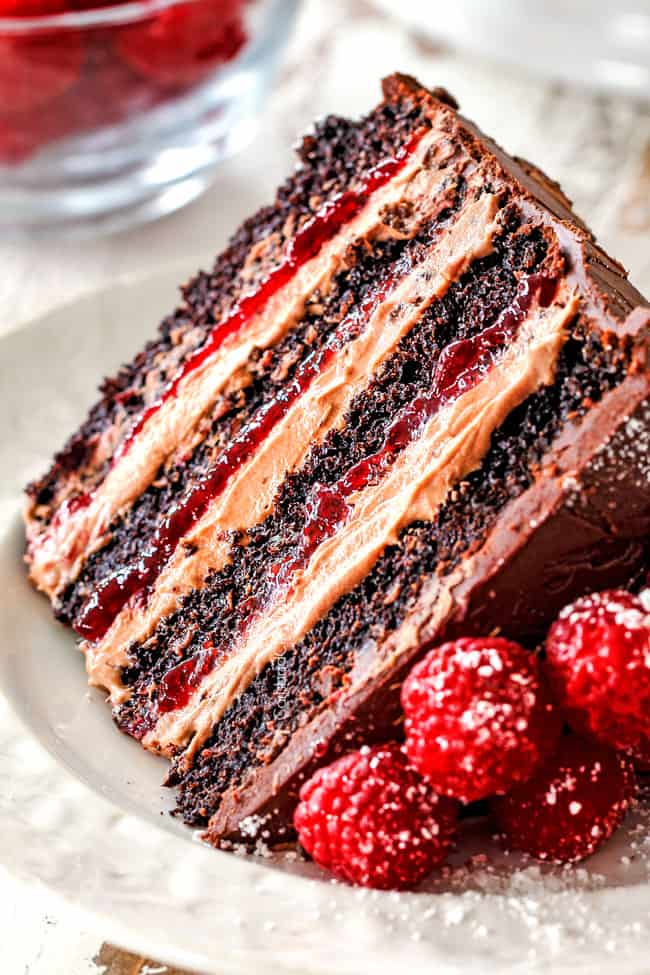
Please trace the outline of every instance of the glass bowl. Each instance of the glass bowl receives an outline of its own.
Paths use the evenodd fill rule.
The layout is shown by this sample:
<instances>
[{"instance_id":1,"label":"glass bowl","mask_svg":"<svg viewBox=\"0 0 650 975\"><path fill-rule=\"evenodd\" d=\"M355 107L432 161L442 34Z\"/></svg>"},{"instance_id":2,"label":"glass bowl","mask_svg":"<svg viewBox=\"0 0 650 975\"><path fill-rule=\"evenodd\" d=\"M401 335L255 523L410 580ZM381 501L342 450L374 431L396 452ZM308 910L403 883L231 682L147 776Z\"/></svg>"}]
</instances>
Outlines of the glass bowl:
<instances>
[{"instance_id":1,"label":"glass bowl","mask_svg":"<svg viewBox=\"0 0 650 975\"><path fill-rule=\"evenodd\" d=\"M70 10L70 0L35 0L61 12L35 17L0 18L0 235L90 234L120 228L171 212L199 195L207 186L219 162L249 142L297 9L298 0L148 0L107 5L110 0L71 0L84 10ZM25 0L7 0L11 3L25 11Z\"/></svg>"}]
</instances>

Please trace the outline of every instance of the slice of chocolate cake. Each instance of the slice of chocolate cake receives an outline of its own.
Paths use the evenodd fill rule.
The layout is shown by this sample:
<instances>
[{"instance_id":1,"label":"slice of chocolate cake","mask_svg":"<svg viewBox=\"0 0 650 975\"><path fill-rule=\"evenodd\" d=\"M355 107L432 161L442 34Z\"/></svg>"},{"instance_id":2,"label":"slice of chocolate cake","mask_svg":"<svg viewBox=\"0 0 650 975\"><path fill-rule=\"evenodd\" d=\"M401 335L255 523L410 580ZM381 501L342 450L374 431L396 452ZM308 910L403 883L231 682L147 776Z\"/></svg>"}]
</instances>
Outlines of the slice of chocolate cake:
<instances>
[{"instance_id":1,"label":"slice of chocolate cake","mask_svg":"<svg viewBox=\"0 0 650 975\"><path fill-rule=\"evenodd\" d=\"M650 522L650 413L647 358L650 310L620 267L600 250L557 186L528 163L511 159L459 115L451 97L395 75L384 82L384 101L360 122L330 116L302 141L299 167L269 206L244 223L210 273L198 275L183 291L183 302L139 356L101 387L101 398L42 479L28 487L27 556L32 579L81 638L91 683L109 691L117 726L172 760L171 783L179 787L179 808L188 823L203 827L213 842L239 834L243 821L255 814L280 836L302 775L352 741L395 736L401 678L417 656L445 635L497 630L532 643L561 604L588 589L629 583L646 571Z\"/></svg>"}]
</instances>

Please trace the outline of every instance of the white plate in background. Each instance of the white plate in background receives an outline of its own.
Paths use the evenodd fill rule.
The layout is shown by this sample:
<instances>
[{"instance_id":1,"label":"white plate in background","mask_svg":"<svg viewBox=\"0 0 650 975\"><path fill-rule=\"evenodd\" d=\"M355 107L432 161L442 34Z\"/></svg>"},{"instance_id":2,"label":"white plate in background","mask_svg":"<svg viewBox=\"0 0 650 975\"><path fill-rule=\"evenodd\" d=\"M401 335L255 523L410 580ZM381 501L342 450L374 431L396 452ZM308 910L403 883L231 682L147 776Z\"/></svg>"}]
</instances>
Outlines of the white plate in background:
<instances>
[{"instance_id":1,"label":"white plate in background","mask_svg":"<svg viewBox=\"0 0 650 975\"><path fill-rule=\"evenodd\" d=\"M387 13L404 21L421 33L469 52L507 63L550 79L646 98L650 97L650 0L538 0L454 0L450 4L434 0L374 0L375 4Z\"/></svg>"}]
</instances>

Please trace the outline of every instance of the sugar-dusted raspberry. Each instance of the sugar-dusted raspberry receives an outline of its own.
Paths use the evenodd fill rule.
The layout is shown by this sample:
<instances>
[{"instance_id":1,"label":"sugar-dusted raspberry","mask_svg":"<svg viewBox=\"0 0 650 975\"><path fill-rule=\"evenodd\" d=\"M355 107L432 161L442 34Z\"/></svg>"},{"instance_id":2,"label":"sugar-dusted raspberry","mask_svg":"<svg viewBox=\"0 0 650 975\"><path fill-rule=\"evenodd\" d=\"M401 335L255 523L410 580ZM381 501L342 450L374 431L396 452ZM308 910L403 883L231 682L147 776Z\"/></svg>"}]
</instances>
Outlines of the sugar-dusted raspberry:
<instances>
[{"instance_id":1,"label":"sugar-dusted raspberry","mask_svg":"<svg viewBox=\"0 0 650 975\"><path fill-rule=\"evenodd\" d=\"M640 772L646 774L650 773L650 738L643 738L637 747L630 752L630 756L634 763L636 769Z\"/></svg>"},{"instance_id":2,"label":"sugar-dusted raspberry","mask_svg":"<svg viewBox=\"0 0 650 975\"><path fill-rule=\"evenodd\" d=\"M83 60L83 47L79 33L69 30L50 30L42 34L26 36L18 36L0 33L0 115L11 117L42 108L64 94L79 78Z\"/></svg>"},{"instance_id":3,"label":"sugar-dusted raspberry","mask_svg":"<svg viewBox=\"0 0 650 975\"><path fill-rule=\"evenodd\" d=\"M244 45L246 36L241 17L241 0L195 0L189 3L180 3L158 13L148 21L126 27L120 33L117 44L119 54L129 66L154 82L167 86L185 86L193 84L205 77L217 66L232 59Z\"/></svg>"},{"instance_id":4,"label":"sugar-dusted raspberry","mask_svg":"<svg viewBox=\"0 0 650 975\"><path fill-rule=\"evenodd\" d=\"M350 753L317 772L302 788L294 819L300 842L316 862L342 879L354 884L381 889L409 889L414 887L434 868L443 862L452 842L458 811L457 804L449 799L438 797L408 764L402 748L395 744L387 744Z\"/></svg>"},{"instance_id":5,"label":"sugar-dusted raspberry","mask_svg":"<svg viewBox=\"0 0 650 975\"><path fill-rule=\"evenodd\" d=\"M426 777L437 792L456 798L465 803L508 791L515 784L529 778L555 747L561 731L561 721L552 703L536 657L518 644L502 638L463 638L434 648L412 670L402 687L402 705L405 713L406 749L411 764Z\"/></svg>"},{"instance_id":6,"label":"sugar-dusted raspberry","mask_svg":"<svg viewBox=\"0 0 650 975\"><path fill-rule=\"evenodd\" d=\"M550 629L546 644L547 656L545 667L558 702L564 710L568 722L575 731L622 751L635 751L641 747L643 739L650 739L650 615L639 598L625 591L613 590L593 594L582 598L565 608Z\"/></svg>"},{"instance_id":7,"label":"sugar-dusted raspberry","mask_svg":"<svg viewBox=\"0 0 650 975\"><path fill-rule=\"evenodd\" d=\"M623 819L635 795L635 778L632 764L628 758L592 741L571 734L562 740L556 752L529 782L516 787L506 796L492 800L492 812L503 843L508 848L523 851L541 860L563 863L575 862L590 855L612 835Z\"/></svg>"}]
</instances>

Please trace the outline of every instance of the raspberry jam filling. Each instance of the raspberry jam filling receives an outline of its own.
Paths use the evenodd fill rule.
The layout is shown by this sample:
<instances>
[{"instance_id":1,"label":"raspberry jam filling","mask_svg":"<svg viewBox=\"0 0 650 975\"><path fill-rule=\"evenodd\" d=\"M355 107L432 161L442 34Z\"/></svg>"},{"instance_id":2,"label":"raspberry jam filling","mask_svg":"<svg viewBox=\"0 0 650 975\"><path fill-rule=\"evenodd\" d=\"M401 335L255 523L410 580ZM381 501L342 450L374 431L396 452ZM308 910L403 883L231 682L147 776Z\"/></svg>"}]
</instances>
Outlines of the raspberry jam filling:
<instances>
[{"instance_id":1,"label":"raspberry jam filling","mask_svg":"<svg viewBox=\"0 0 650 975\"><path fill-rule=\"evenodd\" d=\"M166 387L156 401L143 412L116 451L112 460L113 467L129 452L135 440L146 424L166 402L176 397L182 382L214 355L227 340L240 332L258 314L262 311L272 297L291 281L303 265L318 255L323 246L333 239L343 226L357 216L368 202L371 195L381 188L400 172L416 149L426 130L420 129L388 159L373 168L359 189L346 191L327 204L299 230L289 243L285 257L281 263L256 290L239 301L229 316L213 329L204 345L188 358L177 375ZM88 506L93 499L95 492L80 495L80 503L63 506L53 520L53 527L58 528L77 511Z\"/></svg>"},{"instance_id":2,"label":"raspberry jam filling","mask_svg":"<svg viewBox=\"0 0 650 975\"><path fill-rule=\"evenodd\" d=\"M299 548L294 558L276 567L277 582L281 584L307 563L317 548L345 522L351 510L348 499L379 479L387 470L401 451L420 437L428 421L441 409L475 386L486 375L494 361L494 354L503 350L507 342L514 338L536 295L541 307L548 307L555 295L556 281L535 274L522 280L512 305L503 312L496 323L474 336L453 342L443 350L436 366L430 391L418 397L399 413L388 428L384 443L379 451L359 462L333 485L316 485L307 506L307 517Z\"/></svg>"},{"instance_id":3,"label":"raspberry jam filling","mask_svg":"<svg viewBox=\"0 0 650 975\"><path fill-rule=\"evenodd\" d=\"M270 567L275 583L271 599L290 592L292 575L305 566L320 544L332 536L352 512L349 497L379 479L388 469L400 452L421 436L428 421L440 410L477 385L488 373L507 344L515 338L535 300L542 307L548 307L556 295L558 279L536 274L522 279L513 303L502 312L495 324L471 337L453 342L443 350L436 366L430 391L414 400L397 415L388 428L384 443L379 451L358 463L333 485L317 485L307 505L307 517L300 542L292 555L283 562ZM215 648L208 639L203 648L167 672L160 682L157 713L163 714L186 706L195 690L226 652L224 648ZM252 596L234 637L243 637L254 619L264 608L260 601ZM154 725L156 716L152 714L151 726L139 729L141 736Z\"/></svg>"},{"instance_id":4,"label":"raspberry jam filling","mask_svg":"<svg viewBox=\"0 0 650 975\"><path fill-rule=\"evenodd\" d=\"M362 330L376 308L395 285L395 277L385 279L338 327L323 347L309 355L298 368L294 377L280 392L278 396L261 409L223 452L211 470L191 490L185 497L172 507L150 540L144 553L132 565L121 568L96 588L85 604L74 625L76 632L86 640L97 641L105 635L114 619L132 596L145 590L152 585L171 556L180 540L206 512L210 504L220 496L233 476L254 454L293 405L344 346Z\"/></svg>"},{"instance_id":5,"label":"raspberry jam filling","mask_svg":"<svg viewBox=\"0 0 650 975\"><path fill-rule=\"evenodd\" d=\"M275 294L289 283L303 265L318 255L323 246L336 236L343 226L359 214L372 194L383 186L401 170L418 145L424 132L418 131L396 152L395 156L380 163L370 172L360 189L346 191L330 202L301 228L290 242L284 259L257 290L242 299L227 318L213 329L206 343L185 362L176 378L170 383L159 398L142 414L129 434L115 453L114 463L127 453L136 437L147 422L166 401L176 396L182 382L220 349L224 342L241 331L266 305Z\"/></svg>"}]
</instances>

